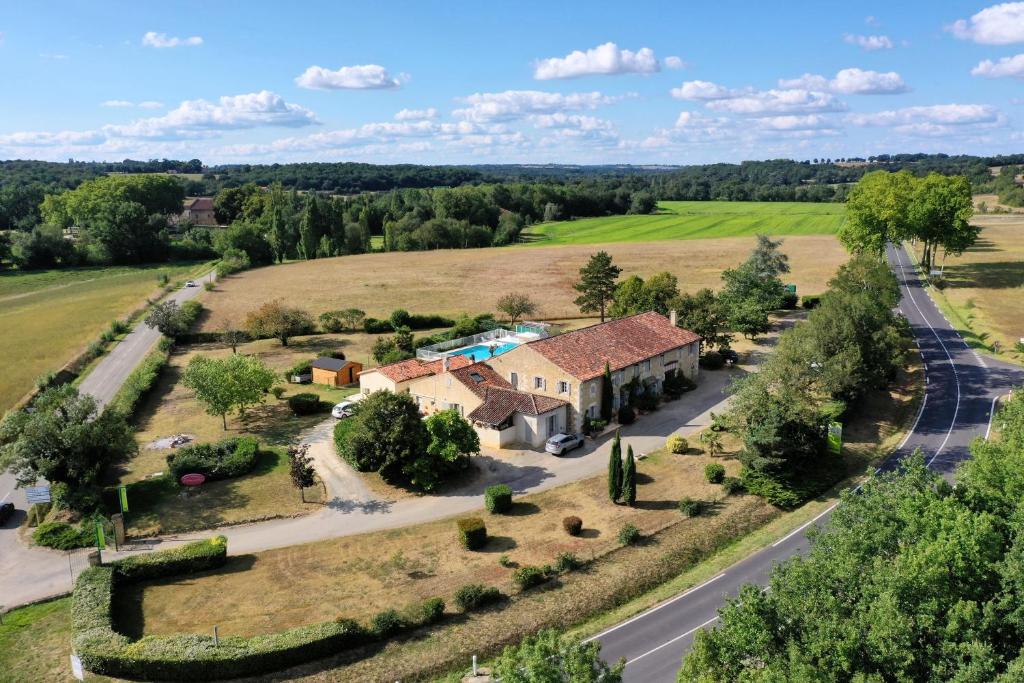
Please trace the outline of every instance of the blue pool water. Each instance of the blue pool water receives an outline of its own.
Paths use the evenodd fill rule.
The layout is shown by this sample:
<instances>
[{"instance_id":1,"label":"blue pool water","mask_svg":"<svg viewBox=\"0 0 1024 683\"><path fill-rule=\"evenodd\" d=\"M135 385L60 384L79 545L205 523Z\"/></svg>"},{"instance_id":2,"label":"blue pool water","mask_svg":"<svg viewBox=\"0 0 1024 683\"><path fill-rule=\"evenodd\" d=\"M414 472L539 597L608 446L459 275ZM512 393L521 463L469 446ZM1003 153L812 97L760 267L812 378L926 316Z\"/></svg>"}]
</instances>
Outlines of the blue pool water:
<instances>
[{"instance_id":1,"label":"blue pool water","mask_svg":"<svg viewBox=\"0 0 1024 683\"><path fill-rule=\"evenodd\" d=\"M491 357L500 355L519 346L515 343L501 343L495 347L493 353L488 345L484 344L480 344L455 351L451 355L460 355L468 357L474 361L478 361L485 360Z\"/></svg>"}]
</instances>

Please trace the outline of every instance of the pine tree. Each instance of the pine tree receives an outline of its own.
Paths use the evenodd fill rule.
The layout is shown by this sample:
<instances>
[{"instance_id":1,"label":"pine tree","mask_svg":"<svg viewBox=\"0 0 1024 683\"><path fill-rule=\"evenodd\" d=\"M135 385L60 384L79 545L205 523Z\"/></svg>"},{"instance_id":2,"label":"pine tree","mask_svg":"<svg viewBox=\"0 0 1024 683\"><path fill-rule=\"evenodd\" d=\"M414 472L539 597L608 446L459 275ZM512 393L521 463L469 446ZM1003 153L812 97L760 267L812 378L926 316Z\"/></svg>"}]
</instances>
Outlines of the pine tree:
<instances>
[{"instance_id":1,"label":"pine tree","mask_svg":"<svg viewBox=\"0 0 1024 683\"><path fill-rule=\"evenodd\" d=\"M623 474L622 465L620 436L618 431L616 431L609 458L608 473L608 491L611 502L617 502L619 497L622 486Z\"/></svg>"},{"instance_id":2,"label":"pine tree","mask_svg":"<svg viewBox=\"0 0 1024 683\"><path fill-rule=\"evenodd\" d=\"M614 399L612 377L609 364L606 361L601 390L601 402L600 411L601 419L607 424L611 422L613 411L613 403Z\"/></svg>"},{"instance_id":3,"label":"pine tree","mask_svg":"<svg viewBox=\"0 0 1024 683\"><path fill-rule=\"evenodd\" d=\"M582 294L574 301L582 312L599 312L601 323L605 321L606 309L609 302L613 300L616 281L622 270L613 264L611 256L605 250L592 255L586 266L580 269L581 280L573 287Z\"/></svg>"},{"instance_id":4,"label":"pine tree","mask_svg":"<svg viewBox=\"0 0 1024 683\"><path fill-rule=\"evenodd\" d=\"M627 450L627 455L624 467L622 473L622 481L620 497L626 504L632 506L636 500L636 466L632 446L630 445Z\"/></svg>"}]
</instances>

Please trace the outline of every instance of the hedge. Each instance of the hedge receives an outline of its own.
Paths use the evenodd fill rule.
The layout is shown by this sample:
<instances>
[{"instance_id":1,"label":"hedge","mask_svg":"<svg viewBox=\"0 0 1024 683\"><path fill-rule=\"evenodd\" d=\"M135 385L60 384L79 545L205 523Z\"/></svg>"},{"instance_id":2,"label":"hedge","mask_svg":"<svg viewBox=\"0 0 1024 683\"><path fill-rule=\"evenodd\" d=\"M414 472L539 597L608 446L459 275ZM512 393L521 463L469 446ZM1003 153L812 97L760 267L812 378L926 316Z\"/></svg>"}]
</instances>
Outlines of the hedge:
<instances>
[{"instance_id":1,"label":"hedge","mask_svg":"<svg viewBox=\"0 0 1024 683\"><path fill-rule=\"evenodd\" d=\"M457 525L460 544L465 548L469 550L476 550L482 548L487 542L487 532L486 527L482 519L477 517L470 517L457 520Z\"/></svg>"},{"instance_id":2,"label":"hedge","mask_svg":"<svg viewBox=\"0 0 1024 683\"><path fill-rule=\"evenodd\" d=\"M527 565L513 571L512 575L512 579L519 589L523 591L542 584L552 578L553 572L551 566L535 566Z\"/></svg>"},{"instance_id":3,"label":"hedge","mask_svg":"<svg viewBox=\"0 0 1024 683\"><path fill-rule=\"evenodd\" d=\"M169 350L172 343L168 338L164 337L157 349L146 356L143 360L129 375L106 409L114 410L126 416L130 416L134 411L142 397L153 388L163 368L167 365L169 358Z\"/></svg>"},{"instance_id":4,"label":"hedge","mask_svg":"<svg viewBox=\"0 0 1024 683\"><path fill-rule=\"evenodd\" d=\"M666 444L669 451L674 454L684 454L688 451L689 447L688 441L680 435L675 434L668 437Z\"/></svg>"},{"instance_id":5,"label":"hedge","mask_svg":"<svg viewBox=\"0 0 1024 683\"><path fill-rule=\"evenodd\" d=\"M499 514L507 512L511 508L512 502L512 490L508 485L502 484L498 484L487 487L485 491L485 506L488 511L495 514Z\"/></svg>"},{"instance_id":6,"label":"hedge","mask_svg":"<svg viewBox=\"0 0 1024 683\"><path fill-rule=\"evenodd\" d=\"M171 474L176 481L187 473L201 473L209 480L217 480L238 477L251 471L255 464L258 452L258 441L253 437L240 437L228 439L217 443L205 443L186 446L167 456L166 460Z\"/></svg>"},{"instance_id":7,"label":"hedge","mask_svg":"<svg viewBox=\"0 0 1024 683\"><path fill-rule=\"evenodd\" d=\"M802 297L802 305L804 309L810 310L816 308L820 303L821 299L821 295L806 295Z\"/></svg>"},{"instance_id":8,"label":"hedge","mask_svg":"<svg viewBox=\"0 0 1024 683\"><path fill-rule=\"evenodd\" d=\"M64 522L54 521L40 523L31 536L35 544L42 546L62 550L67 550L88 547L95 542L95 530L88 525L79 528Z\"/></svg>"},{"instance_id":9,"label":"hedge","mask_svg":"<svg viewBox=\"0 0 1024 683\"><path fill-rule=\"evenodd\" d=\"M724 478L721 483L723 489L727 495L730 495L744 492L745 488L743 483L740 478L730 476Z\"/></svg>"},{"instance_id":10,"label":"hedge","mask_svg":"<svg viewBox=\"0 0 1024 683\"><path fill-rule=\"evenodd\" d=\"M455 595L455 602L465 613L498 602L504 597L500 590L495 587L490 587L479 584L466 584L459 589Z\"/></svg>"},{"instance_id":11,"label":"hedge","mask_svg":"<svg viewBox=\"0 0 1024 683\"><path fill-rule=\"evenodd\" d=\"M456 320L435 314L410 314L402 310L395 310L388 319L380 319L368 317L363 320L363 329L365 333L372 334L390 333L395 330L395 321L400 322L402 326L407 327L411 330L418 330L451 327L456 324Z\"/></svg>"},{"instance_id":12,"label":"hedge","mask_svg":"<svg viewBox=\"0 0 1024 683\"><path fill-rule=\"evenodd\" d=\"M287 400L288 406L296 416L311 415L322 411L324 407L318 395L314 393L300 393L290 396Z\"/></svg>"},{"instance_id":13,"label":"hedge","mask_svg":"<svg viewBox=\"0 0 1024 683\"><path fill-rule=\"evenodd\" d=\"M132 582L210 570L220 567L225 563L227 555L227 539L223 536L216 536L209 539L189 543L173 548L151 553L130 556L112 563L116 569L119 579Z\"/></svg>"}]
</instances>

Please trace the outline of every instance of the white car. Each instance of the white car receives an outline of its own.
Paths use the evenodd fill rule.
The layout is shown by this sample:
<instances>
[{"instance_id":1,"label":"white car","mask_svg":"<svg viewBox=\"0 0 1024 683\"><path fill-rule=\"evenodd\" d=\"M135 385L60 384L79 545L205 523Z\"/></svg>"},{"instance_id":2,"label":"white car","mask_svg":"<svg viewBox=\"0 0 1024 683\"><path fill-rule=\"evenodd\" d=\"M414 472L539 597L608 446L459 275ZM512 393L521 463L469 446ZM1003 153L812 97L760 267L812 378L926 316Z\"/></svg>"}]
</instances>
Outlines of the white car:
<instances>
[{"instance_id":1,"label":"white car","mask_svg":"<svg viewBox=\"0 0 1024 683\"><path fill-rule=\"evenodd\" d=\"M353 414L353 409L355 405L355 401L343 401L333 406L331 413L334 418L341 419L349 417Z\"/></svg>"},{"instance_id":2,"label":"white car","mask_svg":"<svg viewBox=\"0 0 1024 683\"><path fill-rule=\"evenodd\" d=\"M185 287L196 287L197 283L193 280L189 280L185 282Z\"/></svg>"},{"instance_id":3,"label":"white car","mask_svg":"<svg viewBox=\"0 0 1024 683\"><path fill-rule=\"evenodd\" d=\"M545 447L545 451L556 455L562 455L567 452L584 445L584 440L582 436L559 433L547 440Z\"/></svg>"}]
</instances>

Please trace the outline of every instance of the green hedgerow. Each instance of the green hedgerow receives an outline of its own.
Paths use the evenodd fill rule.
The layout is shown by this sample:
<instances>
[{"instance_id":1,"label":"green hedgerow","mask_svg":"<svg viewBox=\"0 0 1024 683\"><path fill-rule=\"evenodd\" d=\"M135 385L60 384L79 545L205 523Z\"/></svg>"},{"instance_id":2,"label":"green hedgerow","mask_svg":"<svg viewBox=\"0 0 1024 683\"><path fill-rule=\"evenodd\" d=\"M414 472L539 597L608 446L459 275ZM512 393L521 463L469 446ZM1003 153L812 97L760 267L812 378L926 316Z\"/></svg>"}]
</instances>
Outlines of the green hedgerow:
<instances>
[{"instance_id":1,"label":"green hedgerow","mask_svg":"<svg viewBox=\"0 0 1024 683\"><path fill-rule=\"evenodd\" d=\"M396 609L388 609L376 614L372 620L371 629L374 634L381 638L385 638L395 634L407 627L406 623Z\"/></svg>"},{"instance_id":2,"label":"green hedgerow","mask_svg":"<svg viewBox=\"0 0 1024 683\"><path fill-rule=\"evenodd\" d=\"M527 565L513 571L512 580L520 590L527 590L548 581L551 577L552 571L551 567L547 566L539 566Z\"/></svg>"},{"instance_id":3,"label":"green hedgerow","mask_svg":"<svg viewBox=\"0 0 1024 683\"><path fill-rule=\"evenodd\" d=\"M507 484L498 484L496 485L488 486L485 491L485 506L487 510L493 514L501 514L506 512L511 508L512 502L512 490Z\"/></svg>"},{"instance_id":4,"label":"green hedgerow","mask_svg":"<svg viewBox=\"0 0 1024 683\"><path fill-rule=\"evenodd\" d=\"M423 602L420 609L421 613L420 621L421 625L427 625L436 623L444 617L445 603L443 599L439 597L434 597Z\"/></svg>"},{"instance_id":5,"label":"green hedgerow","mask_svg":"<svg viewBox=\"0 0 1024 683\"><path fill-rule=\"evenodd\" d=\"M502 594L497 588L485 586L481 584L467 584L458 589L455 595L455 602L462 611L466 612L481 608L499 601L503 598Z\"/></svg>"}]
</instances>

